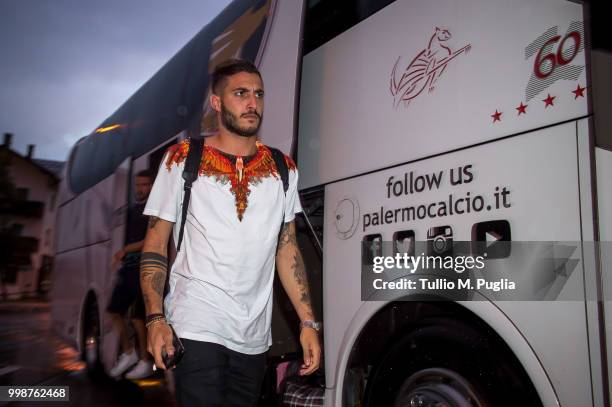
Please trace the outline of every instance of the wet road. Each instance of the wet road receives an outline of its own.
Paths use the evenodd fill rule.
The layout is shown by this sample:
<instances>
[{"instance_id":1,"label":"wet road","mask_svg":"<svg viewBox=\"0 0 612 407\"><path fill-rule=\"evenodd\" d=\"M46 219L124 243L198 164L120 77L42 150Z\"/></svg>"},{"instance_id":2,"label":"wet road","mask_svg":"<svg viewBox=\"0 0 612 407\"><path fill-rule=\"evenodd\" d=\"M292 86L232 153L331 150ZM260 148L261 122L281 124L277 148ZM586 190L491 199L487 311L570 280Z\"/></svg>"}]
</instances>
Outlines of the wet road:
<instances>
[{"instance_id":1,"label":"wet road","mask_svg":"<svg viewBox=\"0 0 612 407\"><path fill-rule=\"evenodd\" d=\"M50 332L51 321L48 309L44 307L35 308L24 311L7 310L0 307L0 385L20 385L69 386L70 402L45 402L44 406L84 406L174 406L173 398L166 387L166 383L161 372L156 376L144 380L132 381L126 380L116 381L108 379L93 384L86 375L84 363L80 361L76 350L66 344ZM24 406L32 403L24 402L0 402L0 406Z\"/></svg>"}]
</instances>

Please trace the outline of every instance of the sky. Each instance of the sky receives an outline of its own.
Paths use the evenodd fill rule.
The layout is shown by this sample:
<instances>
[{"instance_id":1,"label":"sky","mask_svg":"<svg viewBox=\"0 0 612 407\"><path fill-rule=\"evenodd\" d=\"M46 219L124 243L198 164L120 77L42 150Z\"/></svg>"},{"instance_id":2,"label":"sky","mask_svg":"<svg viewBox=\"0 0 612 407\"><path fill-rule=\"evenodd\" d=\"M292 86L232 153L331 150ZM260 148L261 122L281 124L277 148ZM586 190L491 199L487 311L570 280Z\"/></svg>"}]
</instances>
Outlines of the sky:
<instances>
[{"instance_id":1,"label":"sky","mask_svg":"<svg viewBox=\"0 0 612 407\"><path fill-rule=\"evenodd\" d=\"M34 158L66 161L71 146L80 138L90 133L119 107L201 29L229 4L230 0L103 0L0 0L0 133L13 132L12 148L24 155L28 144L35 144Z\"/></svg>"}]
</instances>

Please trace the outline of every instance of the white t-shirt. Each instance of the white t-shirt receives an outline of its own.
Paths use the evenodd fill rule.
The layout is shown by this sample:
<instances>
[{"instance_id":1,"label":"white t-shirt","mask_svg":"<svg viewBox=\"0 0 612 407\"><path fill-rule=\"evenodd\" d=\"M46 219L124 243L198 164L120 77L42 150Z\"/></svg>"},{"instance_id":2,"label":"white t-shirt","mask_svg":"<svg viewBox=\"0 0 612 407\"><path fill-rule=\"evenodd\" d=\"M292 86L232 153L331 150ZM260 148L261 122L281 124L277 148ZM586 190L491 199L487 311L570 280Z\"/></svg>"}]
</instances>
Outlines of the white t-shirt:
<instances>
[{"instance_id":1,"label":"white t-shirt","mask_svg":"<svg viewBox=\"0 0 612 407\"><path fill-rule=\"evenodd\" d=\"M258 152L248 161L243 161L242 178L236 169L241 167L239 158L234 165L231 159L212 147L206 146L199 177L193 184L182 244L170 272L169 291L164 303L166 318L173 326L179 337L221 344L232 350L248 354L264 353L271 344L272 291L275 266L275 255L284 207L284 222L289 222L302 210L297 192L298 172L292 160L286 156L289 172L289 187L285 196L282 182L268 148L258 142ZM189 144L185 141L172 147L166 152L143 214L157 217L175 223L173 230L174 241L177 242L181 220L184 181L182 175Z\"/></svg>"}]
</instances>

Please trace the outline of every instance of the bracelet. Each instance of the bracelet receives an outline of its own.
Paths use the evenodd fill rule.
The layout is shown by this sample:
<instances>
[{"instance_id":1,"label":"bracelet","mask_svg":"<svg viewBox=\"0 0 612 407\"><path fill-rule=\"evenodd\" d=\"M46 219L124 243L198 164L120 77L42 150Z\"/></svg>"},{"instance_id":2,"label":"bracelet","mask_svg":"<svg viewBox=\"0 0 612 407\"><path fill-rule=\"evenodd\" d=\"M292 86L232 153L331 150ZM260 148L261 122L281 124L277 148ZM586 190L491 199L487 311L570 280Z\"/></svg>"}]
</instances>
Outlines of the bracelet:
<instances>
[{"instance_id":1,"label":"bracelet","mask_svg":"<svg viewBox=\"0 0 612 407\"><path fill-rule=\"evenodd\" d=\"M152 323L153 322L161 320L165 320L165 317L161 316L153 318L145 323L147 324L145 325L148 325Z\"/></svg>"},{"instance_id":2,"label":"bracelet","mask_svg":"<svg viewBox=\"0 0 612 407\"><path fill-rule=\"evenodd\" d=\"M162 314L154 314L156 315L147 316L146 321L146 323L149 323L155 320L161 319L165 319L165 316Z\"/></svg>"},{"instance_id":3,"label":"bracelet","mask_svg":"<svg viewBox=\"0 0 612 407\"><path fill-rule=\"evenodd\" d=\"M145 327L148 328L153 325L159 322L164 322L165 324L166 320L165 317L157 317L157 318L150 321L146 323Z\"/></svg>"},{"instance_id":4,"label":"bracelet","mask_svg":"<svg viewBox=\"0 0 612 407\"><path fill-rule=\"evenodd\" d=\"M154 313L146 316L146 323L147 323L155 319L160 317L164 317L165 319L165 315L162 313Z\"/></svg>"}]
</instances>

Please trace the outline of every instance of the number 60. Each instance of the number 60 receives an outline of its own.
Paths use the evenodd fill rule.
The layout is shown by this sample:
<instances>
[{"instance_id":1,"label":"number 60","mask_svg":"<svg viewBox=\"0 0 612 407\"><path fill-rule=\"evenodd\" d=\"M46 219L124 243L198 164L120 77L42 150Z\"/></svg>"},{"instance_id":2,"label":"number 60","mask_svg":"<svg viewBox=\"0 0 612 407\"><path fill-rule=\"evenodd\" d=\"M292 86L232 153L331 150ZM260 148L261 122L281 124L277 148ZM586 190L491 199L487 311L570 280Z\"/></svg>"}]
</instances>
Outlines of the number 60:
<instances>
[{"instance_id":1,"label":"number 60","mask_svg":"<svg viewBox=\"0 0 612 407\"><path fill-rule=\"evenodd\" d=\"M557 64L560 65L566 65L574 59L578 52L581 39L580 33L576 31L572 31L565 36L561 41L557 50L556 54L551 52L543 56L542 53L548 45L556 43L562 37L558 36L555 36L549 39L540 49L535 59L534 68L534 73L538 78L543 79L549 76L554 70ZM564 44L570 37L574 42L574 48L570 57L566 59L563 55ZM542 69L545 61L549 61L551 66L548 72L543 72Z\"/></svg>"}]
</instances>

